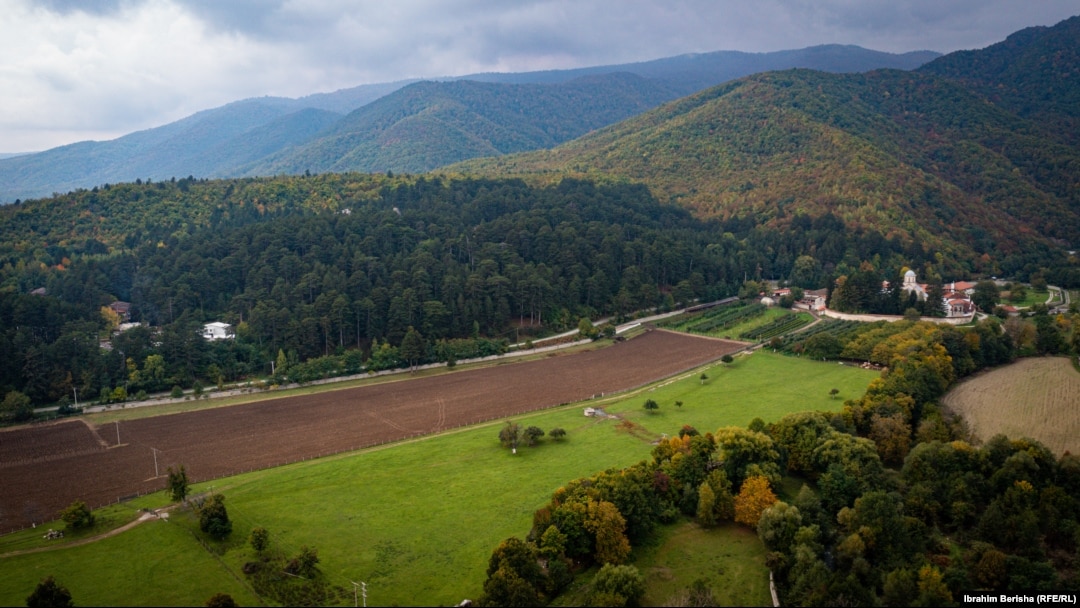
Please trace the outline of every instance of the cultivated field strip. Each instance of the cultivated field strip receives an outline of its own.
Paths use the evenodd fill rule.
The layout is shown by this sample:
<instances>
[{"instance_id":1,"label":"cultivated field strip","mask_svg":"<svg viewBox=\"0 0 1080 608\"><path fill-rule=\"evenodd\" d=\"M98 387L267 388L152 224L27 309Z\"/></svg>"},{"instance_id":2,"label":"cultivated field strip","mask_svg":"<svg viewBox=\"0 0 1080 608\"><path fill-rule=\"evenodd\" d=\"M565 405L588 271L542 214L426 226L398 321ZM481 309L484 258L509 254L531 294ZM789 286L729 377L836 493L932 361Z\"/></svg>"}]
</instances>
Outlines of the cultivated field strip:
<instances>
[{"instance_id":1,"label":"cultivated field strip","mask_svg":"<svg viewBox=\"0 0 1080 608\"><path fill-rule=\"evenodd\" d=\"M985 441L1000 432L1012 438L1029 437L1040 441L1059 456L1064 452L1080 453L1080 374L1073 367L1068 358L1061 357L1024 358L1012 364L983 373L960 383L943 398L943 403L955 412L962 414L977 437Z\"/></svg>"},{"instance_id":2,"label":"cultivated field strip","mask_svg":"<svg viewBox=\"0 0 1080 608\"><path fill-rule=\"evenodd\" d=\"M57 433L53 427L76 427L76 423L28 427L20 432L27 442L50 445L52 452L37 450L35 462L16 463L16 453L7 454L11 466L0 468L0 531L50 519L74 500L81 499L96 507L122 498L163 488L165 467L184 464L193 480L205 480L376 445L590 398L594 395L624 390L692 368L743 348L745 344L657 330L599 350L408 380L122 422L118 425L121 444L117 447L112 423L101 428L101 436L110 446L88 454L63 456L67 447L47 439Z\"/></svg>"}]
</instances>

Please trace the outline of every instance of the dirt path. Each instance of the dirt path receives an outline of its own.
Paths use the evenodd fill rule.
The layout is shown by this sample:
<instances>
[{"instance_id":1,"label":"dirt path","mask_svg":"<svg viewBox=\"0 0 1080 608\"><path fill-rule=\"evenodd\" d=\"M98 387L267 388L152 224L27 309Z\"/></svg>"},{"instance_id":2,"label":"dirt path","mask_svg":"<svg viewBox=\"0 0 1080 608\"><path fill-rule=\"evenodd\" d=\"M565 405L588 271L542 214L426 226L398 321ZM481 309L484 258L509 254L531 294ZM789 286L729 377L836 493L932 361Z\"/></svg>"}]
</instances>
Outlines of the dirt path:
<instances>
[{"instance_id":1,"label":"dirt path","mask_svg":"<svg viewBox=\"0 0 1080 608\"><path fill-rule=\"evenodd\" d=\"M53 545L13 551L0 554L0 559L17 556L65 549L85 545L118 535L137 526L146 521L162 519L161 513L167 513L170 507L151 512L144 512L139 518L112 530L93 536L66 543L62 543Z\"/></svg>"}]
</instances>

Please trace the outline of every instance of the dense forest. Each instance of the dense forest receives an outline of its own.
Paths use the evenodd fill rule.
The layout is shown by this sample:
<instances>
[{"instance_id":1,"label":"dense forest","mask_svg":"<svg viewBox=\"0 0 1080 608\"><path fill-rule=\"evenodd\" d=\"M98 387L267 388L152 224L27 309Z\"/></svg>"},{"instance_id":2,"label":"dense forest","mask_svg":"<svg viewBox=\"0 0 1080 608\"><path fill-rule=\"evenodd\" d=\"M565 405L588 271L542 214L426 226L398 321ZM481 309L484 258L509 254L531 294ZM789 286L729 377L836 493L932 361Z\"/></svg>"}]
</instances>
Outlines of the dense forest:
<instances>
[{"instance_id":1,"label":"dense forest","mask_svg":"<svg viewBox=\"0 0 1080 608\"><path fill-rule=\"evenodd\" d=\"M776 243L777 234L756 233L750 225L726 227L698 221L681 208L659 205L643 186L597 185L569 180L551 188L531 188L518 181L400 179L367 175L216 182L193 181L121 185L3 209L5 244L3 272L0 387L27 395L34 404L60 400L71 394L105 398L265 374L271 360L292 365L357 349L345 366L355 370L369 357L375 367L394 365L396 349L411 327L424 338L428 359L471 352L454 339L516 340L576 325L581 317L595 318L734 294L754 267L753 278L788 274L791 254L810 242L823 244L825 265L841 264L849 246L888 255L890 242L845 233L837 223L821 217ZM116 300L131 303L131 320L145 325L111 336L116 320L100 310ZM225 321L237 327L237 339L210 343L199 335L203 322ZM99 338L111 338L110 351L99 348ZM28 293L44 287L45 297Z\"/></svg>"},{"instance_id":2,"label":"dense forest","mask_svg":"<svg viewBox=\"0 0 1080 608\"><path fill-rule=\"evenodd\" d=\"M199 384L217 384L277 372L279 379L303 380L339 372L455 358L505 349L506 344L576 326L578 321L736 295L747 281L777 280L808 288L829 287L837 276L856 276L864 259L883 269L911 266L925 276L942 278L953 265L912 242L848 228L834 215L796 215L786 231L771 230L747 220L701 221L682 208L658 203L644 186L568 180L543 188L512 180L437 179L387 176L330 175L213 181L184 180L111 186L0 208L0 286L0 390L17 391L39 405L72 397L111 399ZM220 320L236 327L236 340L208 342L201 337L202 324ZM130 303L130 320L143 326L113 334L120 319L101 310L115 301ZM403 357L397 351L411 327L422 339L421 353ZM1034 253L1027 274L1051 272Z\"/></svg>"},{"instance_id":3,"label":"dense forest","mask_svg":"<svg viewBox=\"0 0 1080 608\"><path fill-rule=\"evenodd\" d=\"M644 590L643 575L629 562L634 547L647 543L657 527L689 517L707 528L729 520L755 529L767 551L766 564L774 575L782 605L818 606L855 605L925 606L954 604L965 593L1076 593L1076 552L1080 514L1080 459L1067 453L1059 458L1035 440L996 436L979 445L962 420L944 413L937 401L956 380L984 368L1006 363L1024 350L992 317L968 329L917 322L860 324L832 338L837 349L827 356L871 360L888 366L861 398L847 401L840 412L804 412L767 424L756 418L747 428L727 427L703 434L689 426L654 447L652 457L626 469L606 471L570 482L555 491L550 502L535 512L532 527L524 538L509 538L492 551L484 587L483 605L544 605L566 590L576 575L599 566L592 583L575 585L577 599L604 606L636 605ZM708 586L683 590L690 605L713 606ZM781 500L777 495L784 477L799 490Z\"/></svg>"}]
</instances>

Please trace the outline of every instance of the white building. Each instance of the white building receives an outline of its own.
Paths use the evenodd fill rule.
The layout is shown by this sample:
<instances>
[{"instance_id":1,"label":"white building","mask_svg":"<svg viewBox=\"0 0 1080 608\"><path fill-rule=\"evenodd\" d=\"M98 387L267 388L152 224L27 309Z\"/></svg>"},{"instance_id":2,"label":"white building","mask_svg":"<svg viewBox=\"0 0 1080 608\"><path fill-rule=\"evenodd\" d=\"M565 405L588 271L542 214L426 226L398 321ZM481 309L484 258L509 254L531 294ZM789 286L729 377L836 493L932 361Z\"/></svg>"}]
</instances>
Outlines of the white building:
<instances>
[{"instance_id":1,"label":"white building","mask_svg":"<svg viewBox=\"0 0 1080 608\"><path fill-rule=\"evenodd\" d=\"M203 330L203 337L207 340L211 341L234 338L235 334L232 326L226 323L220 322L212 322L204 325Z\"/></svg>"}]
</instances>

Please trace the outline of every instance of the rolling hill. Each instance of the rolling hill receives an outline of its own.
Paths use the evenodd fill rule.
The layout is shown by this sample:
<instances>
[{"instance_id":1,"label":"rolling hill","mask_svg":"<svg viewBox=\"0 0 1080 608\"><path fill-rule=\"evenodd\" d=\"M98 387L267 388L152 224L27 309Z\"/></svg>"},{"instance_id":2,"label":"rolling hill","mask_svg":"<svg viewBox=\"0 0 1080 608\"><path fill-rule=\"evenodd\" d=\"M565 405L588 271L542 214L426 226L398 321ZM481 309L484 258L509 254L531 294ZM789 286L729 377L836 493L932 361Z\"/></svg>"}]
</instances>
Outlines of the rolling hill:
<instances>
[{"instance_id":1,"label":"rolling hill","mask_svg":"<svg viewBox=\"0 0 1080 608\"><path fill-rule=\"evenodd\" d=\"M191 175L199 178L273 174L280 171L329 170L423 170L461 159L554 145L658 104L734 78L765 70L802 67L833 71L862 71L880 67L915 68L938 55L928 51L897 55L848 46L830 45L798 50L754 54L728 51L682 56L632 64L511 74L486 74L440 79L393 98L402 107L396 108L389 102L333 125L333 120L416 82L408 81L367 85L295 99L266 97L248 99L205 111L176 122L102 142L82 142L16 158L0 158L0 203L139 178L160 180ZM571 124L584 96L598 100L599 95L610 95L612 107L586 111L580 124ZM524 90L539 96L522 106L500 106ZM538 111L538 124L530 118L521 123L522 133L512 115ZM461 80L483 81L488 87L464 85ZM385 120L396 115L399 123L388 129ZM617 80L627 85L626 91L612 88ZM531 84L540 89L520 89ZM482 101L495 104L484 108ZM640 76L636 81L625 74Z\"/></svg>"},{"instance_id":2,"label":"rolling hill","mask_svg":"<svg viewBox=\"0 0 1080 608\"><path fill-rule=\"evenodd\" d=\"M936 75L955 60L947 55L915 73L892 70L840 75L804 70L765 73L737 80L679 100L551 150L467 162L450 167L448 171L492 175L529 175L541 180L564 175L608 176L647 183L662 200L690 207L703 217L740 218L781 229L799 215L817 217L832 213L852 229L875 229L884 236L909 241L915 239L945 254L972 259L989 252L992 256L1019 255L1028 248L1080 243L1080 186L1077 182L1080 152L1066 137L1052 137L1045 123L1025 117L1013 109L1024 97L1019 93L1001 104L963 81ZM1076 34L1062 35L1072 21L1022 37L1027 43L1009 45L1018 61L1034 51L1054 56L1059 45L1065 53L1080 46ZM1034 91L1027 95L1045 101L1028 103L1031 116L1044 116L1042 108L1064 108L1057 116L1077 111L1071 99ZM1071 91L1077 82L1075 73L1067 83L1055 82L1054 90ZM1015 91L1025 91L1023 81L1013 83ZM987 54L1002 54L1001 47L990 47Z\"/></svg>"}]
</instances>

